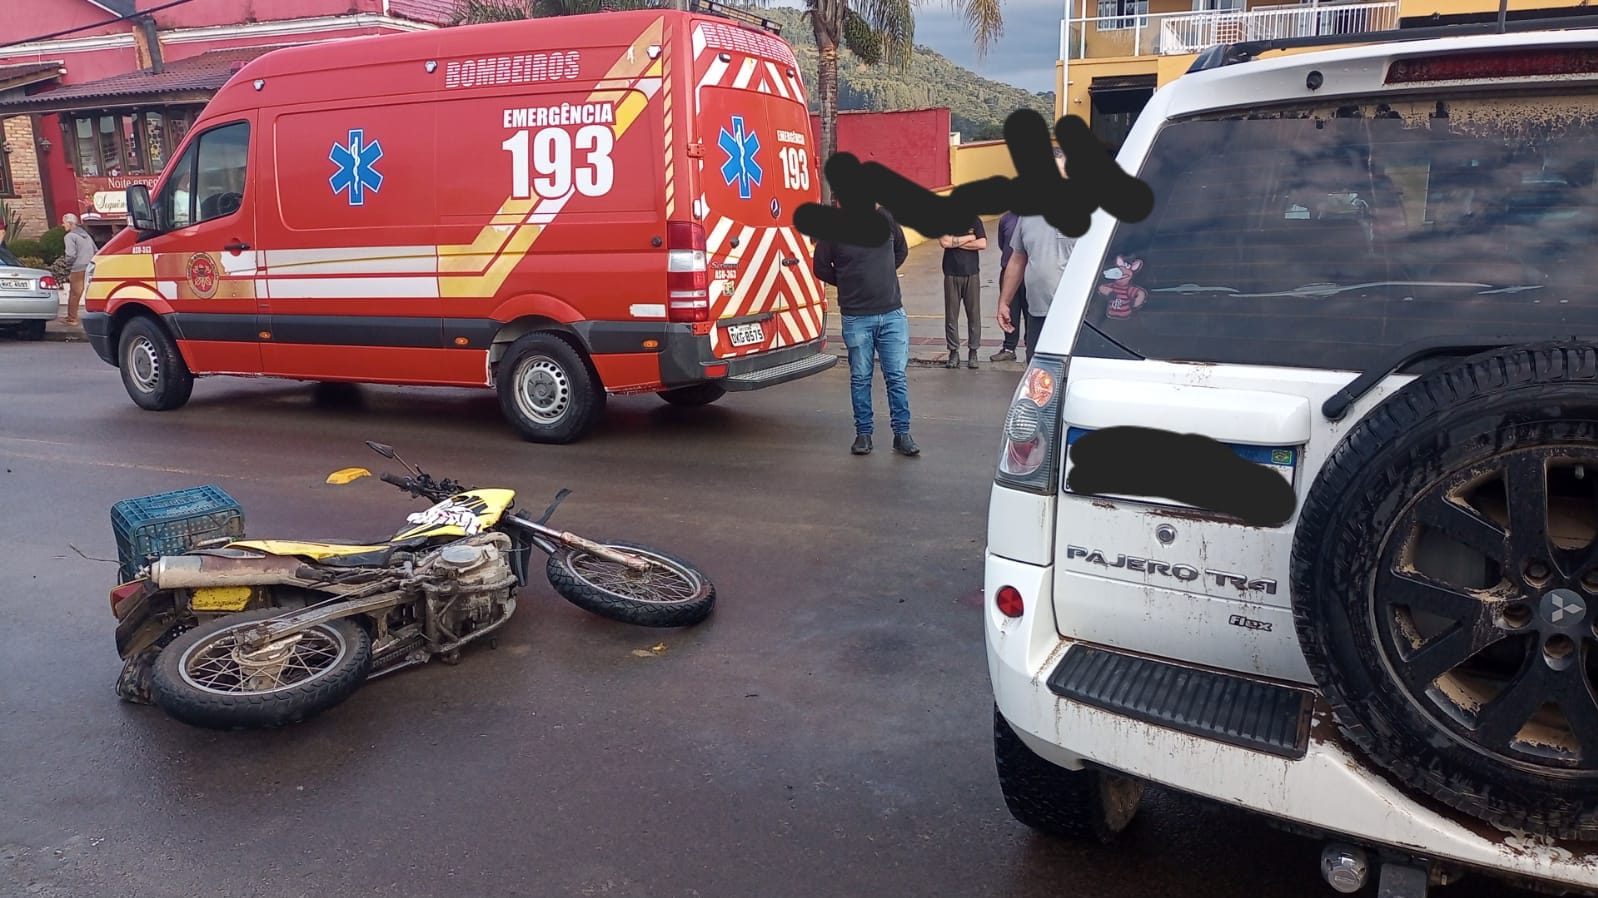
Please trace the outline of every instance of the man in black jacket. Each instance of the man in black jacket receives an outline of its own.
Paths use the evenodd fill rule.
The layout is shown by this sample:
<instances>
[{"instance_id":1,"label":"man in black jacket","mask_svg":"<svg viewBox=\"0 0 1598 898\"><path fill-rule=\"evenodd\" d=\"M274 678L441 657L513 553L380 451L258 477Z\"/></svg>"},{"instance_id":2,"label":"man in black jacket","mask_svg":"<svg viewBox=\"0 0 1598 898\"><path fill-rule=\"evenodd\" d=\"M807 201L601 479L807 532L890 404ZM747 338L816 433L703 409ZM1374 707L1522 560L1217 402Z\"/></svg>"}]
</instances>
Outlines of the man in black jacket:
<instances>
[{"instance_id":1,"label":"man in black jacket","mask_svg":"<svg viewBox=\"0 0 1598 898\"><path fill-rule=\"evenodd\" d=\"M878 246L869 248L827 241L818 241L814 256L814 273L822 280L837 287L844 341L848 350L851 378L851 395L857 435L850 451L858 456L871 452L873 431L872 382L876 356L880 358L889 403L895 450L910 457L920 453L910 434L910 412L906 372L909 353L908 321L903 305L897 271L909 254L904 234L887 210L879 206L876 210L888 221L891 237Z\"/></svg>"}]
</instances>

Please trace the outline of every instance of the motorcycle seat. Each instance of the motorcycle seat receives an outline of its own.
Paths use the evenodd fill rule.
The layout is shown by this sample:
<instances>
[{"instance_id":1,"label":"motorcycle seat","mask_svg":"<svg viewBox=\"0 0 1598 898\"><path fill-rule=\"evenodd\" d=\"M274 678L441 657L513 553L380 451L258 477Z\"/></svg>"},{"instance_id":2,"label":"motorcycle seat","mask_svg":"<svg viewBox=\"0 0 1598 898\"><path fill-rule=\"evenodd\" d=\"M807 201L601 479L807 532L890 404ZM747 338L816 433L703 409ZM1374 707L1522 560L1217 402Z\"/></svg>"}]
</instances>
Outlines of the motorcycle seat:
<instances>
[{"instance_id":1,"label":"motorcycle seat","mask_svg":"<svg viewBox=\"0 0 1598 898\"><path fill-rule=\"evenodd\" d=\"M252 549L274 555L304 557L323 565L334 567L362 567L387 565L396 550L419 548L427 543L424 537L380 543L363 543L340 541L257 540L233 542L228 547Z\"/></svg>"}]
</instances>

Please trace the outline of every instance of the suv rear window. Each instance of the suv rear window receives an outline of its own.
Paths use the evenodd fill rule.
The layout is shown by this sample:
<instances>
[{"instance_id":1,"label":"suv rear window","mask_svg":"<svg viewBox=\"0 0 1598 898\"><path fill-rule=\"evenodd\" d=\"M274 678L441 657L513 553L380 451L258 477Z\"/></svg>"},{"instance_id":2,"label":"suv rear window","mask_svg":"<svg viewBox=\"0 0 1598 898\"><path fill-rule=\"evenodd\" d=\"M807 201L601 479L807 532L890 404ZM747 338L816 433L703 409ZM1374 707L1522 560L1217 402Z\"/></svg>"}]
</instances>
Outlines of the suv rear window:
<instances>
[{"instance_id":1,"label":"suv rear window","mask_svg":"<svg viewBox=\"0 0 1598 898\"><path fill-rule=\"evenodd\" d=\"M1595 138L1598 96L1567 94L1451 94L1393 102L1348 100L1171 121L1160 130L1139 176L1155 191L1155 211L1142 223L1117 225L1093 286L1085 322L1144 358L1360 370L1384 363L1396 346L1428 337L1598 335L1598 142Z\"/></svg>"}]
</instances>

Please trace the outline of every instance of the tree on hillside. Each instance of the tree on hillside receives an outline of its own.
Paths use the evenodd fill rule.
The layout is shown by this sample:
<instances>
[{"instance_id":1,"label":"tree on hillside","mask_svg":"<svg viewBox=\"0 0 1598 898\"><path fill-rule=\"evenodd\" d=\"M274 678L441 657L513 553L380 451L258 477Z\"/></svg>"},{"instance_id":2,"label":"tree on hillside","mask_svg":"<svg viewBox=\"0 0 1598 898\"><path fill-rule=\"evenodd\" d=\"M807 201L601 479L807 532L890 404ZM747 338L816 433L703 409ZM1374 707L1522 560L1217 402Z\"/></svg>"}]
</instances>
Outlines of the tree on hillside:
<instances>
[{"instance_id":1,"label":"tree on hillside","mask_svg":"<svg viewBox=\"0 0 1598 898\"><path fill-rule=\"evenodd\" d=\"M817 89L820 95L821 159L824 165L836 152L838 57L840 46L845 46L865 64L874 65L885 61L901 71L908 66L913 49L914 9L920 0L806 0L805 18L810 21L819 54L818 81ZM1002 33L1001 0L950 0L951 4L963 13L980 57L984 56L992 41ZM831 185L822 178L822 203L831 201Z\"/></svg>"}]
</instances>

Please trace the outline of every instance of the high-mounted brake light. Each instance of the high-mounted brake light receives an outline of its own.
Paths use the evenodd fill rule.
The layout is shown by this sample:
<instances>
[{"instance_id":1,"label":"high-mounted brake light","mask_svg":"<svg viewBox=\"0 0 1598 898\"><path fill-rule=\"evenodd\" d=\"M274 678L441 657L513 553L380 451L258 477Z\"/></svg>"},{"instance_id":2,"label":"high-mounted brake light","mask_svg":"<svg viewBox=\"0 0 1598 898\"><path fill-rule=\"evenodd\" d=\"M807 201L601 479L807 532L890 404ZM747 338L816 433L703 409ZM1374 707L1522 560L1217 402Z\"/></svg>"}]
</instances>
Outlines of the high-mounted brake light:
<instances>
[{"instance_id":1,"label":"high-mounted brake light","mask_svg":"<svg viewBox=\"0 0 1598 898\"><path fill-rule=\"evenodd\" d=\"M1390 66L1385 83L1394 84L1443 81L1569 76L1598 73L1598 50L1586 48L1542 48L1513 51L1495 51L1442 55L1397 60Z\"/></svg>"},{"instance_id":2,"label":"high-mounted brake light","mask_svg":"<svg viewBox=\"0 0 1598 898\"><path fill-rule=\"evenodd\" d=\"M687 221L672 221L667 223L667 319L674 322L702 322L710 320L705 231L699 223Z\"/></svg>"},{"instance_id":3,"label":"high-mounted brake light","mask_svg":"<svg viewBox=\"0 0 1598 898\"><path fill-rule=\"evenodd\" d=\"M1046 495L1054 493L1058 474L1057 451L1062 383L1065 375L1067 360L1060 357L1037 355L1033 360L1017 388L1004 424L1004 435L997 475L1000 484Z\"/></svg>"}]
</instances>

